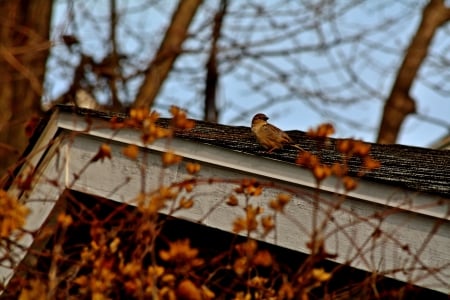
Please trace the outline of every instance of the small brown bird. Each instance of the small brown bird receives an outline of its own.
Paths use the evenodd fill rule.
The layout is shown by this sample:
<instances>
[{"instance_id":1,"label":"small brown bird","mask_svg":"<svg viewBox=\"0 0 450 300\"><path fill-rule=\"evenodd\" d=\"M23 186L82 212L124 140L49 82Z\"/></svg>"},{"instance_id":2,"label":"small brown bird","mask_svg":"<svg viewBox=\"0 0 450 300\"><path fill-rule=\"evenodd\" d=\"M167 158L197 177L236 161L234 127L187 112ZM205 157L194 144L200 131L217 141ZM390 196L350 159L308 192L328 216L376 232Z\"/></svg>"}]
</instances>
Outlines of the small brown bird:
<instances>
[{"instance_id":1,"label":"small brown bird","mask_svg":"<svg viewBox=\"0 0 450 300\"><path fill-rule=\"evenodd\" d=\"M296 145L292 139L283 131L275 126L267 122L268 118L265 114L259 113L253 117L251 127L252 132L255 134L257 140L264 148L268 149L268 153L270 153L274 150L278 149L282 149L284 145L290 145L300 150L306 151L298 145Z\"/></svg>"}]
</instances>

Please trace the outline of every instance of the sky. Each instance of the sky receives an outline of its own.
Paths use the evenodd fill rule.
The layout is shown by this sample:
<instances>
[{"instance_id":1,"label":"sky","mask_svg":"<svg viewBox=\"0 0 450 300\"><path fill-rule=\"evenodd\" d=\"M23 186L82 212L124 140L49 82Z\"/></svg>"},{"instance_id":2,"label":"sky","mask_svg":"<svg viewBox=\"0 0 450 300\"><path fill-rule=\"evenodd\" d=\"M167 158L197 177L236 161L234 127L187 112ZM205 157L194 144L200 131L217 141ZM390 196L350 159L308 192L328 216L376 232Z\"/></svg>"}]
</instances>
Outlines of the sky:
<instances>
[{"instance_id":1,"label":"sky","mask_svg":"<svg viewBox=\"0 0 450 300\"><path fill-rule=\"evenodd\" d=\"M306 130L324 122L331 122L337 127L336 137L352 137L371 142L375 141L384 103L379 99L368 98L351 105L333 105L320 103L302 90L295 96L282 98L286 93L285 88L277 83L268 81L258 74L266 70L253 62L242 60L238 64L246 64L255 70L253 76L239 66L229 65L233 72L223 72L218 93L218 102L221 112L220 123L249 126L253 113L263 112L269 116L272 123L285 130ZM107 51L105 44L109 36L107 0L75 2L75 22L70 22L70 7L67 1L58 0L55 5L52 37L56 44L52 51L52 57L49 61L50 71L47 78L47 90L50 98L56 97L66 89L71 79L71 68L61 68L61 61L70 65L76 65L77 61L59 41L61 36L76 31L81 35L83 51L101 60ZM121 25L118 32L121 51L133 54L135 63L140 66L147 65L158 46L176 3L175 0L163 1L149 9L144 5L145 0L131 2L118 0ZM156 109L164 115L168 104L175 104L187 109L192 118L202 118L201 96L202 92L201 86L191 83L189 77L172 74L158 97ZM382 97L388 96L400 58L378 51L369 57L356 62L357 80L373 86ZM346 17L347 26L339 29L350 32L358 26L367 26L381 18L403 16L405 8L419 10L424 1L414 1L418 7L405 6L400 0L395 6L386 1L370 2L358 9L350 9ZM428 146L448 133L448 129L424 121L414 116L409 116L403 126L398 143L416 146ZM416 100L419 113L450 123L450 103L447 96L419 83L414 85L410 95ZM329 66L331 60L319 51L297 54L302 66L295 66L289 58L273 58L272 62L289 75L301 70L308 74L317 68ZM383 41L384 46L393 48L407 45L419 21L418 15L414 18L408 17L401 21L396 29L405 31L391 40L391 33L381 31L368 37ZM313 80L306 76L290 75L287 82L295 87L303 87L305 91L316 91L345 79L346 74L339 71ZM207 40L207 32L201 31L206 15L211 15L214 1L210 1L204 9L200 10L191 29L198 31L198 39ZM298 39L287 38L274 46L290 46L303 43L313 43L317 35L306 32L298 34ZM199 56L183 57L177 61L176 68L189 67L202 69L205 57ZM236 34L236 40L257 39L266 35L265 30L257 31L259 26L263 28L269 20L263 20L254 26L256 34ZM365 47L352 48L344 46L331 55L351 58L353 51L366 52ZM225 26L238 26L253 28L243 17L225 19ZM132 99L140 81L135 79L123 93L124 98ZM446 33L442 30L435 39L434 50L449 45L440 43ZM265 100L264 95L275 98L273 106L261 108L257 107ZM263 85L260 94L248 86L250 79ZM188 41L184 47L188 49L197 49L205 46L200 43ZM357 96L368 97L357 90L350 89L342 92ZM344 124L335 115L347 117L357 124ZM380 76L371 71L375 67L386 71L385 76ZM321 113L312 106L329 109L327 114ZM324 32L335 30L330 26L323 25ZM287 1L286 10L294 3ZM197 77L202 74L194 72L191 77ZM266 2L270 4L280 2L275 0ZM341 96L327 94L329 98ZM378 66L370 66L375 60ZM100 93L99 98L108 96ZM419 75L431 77L428 73ZM260 49L270 50L270 46ZM284 9L278 6L271 9ZM389 4L382 8L382 3ZM229 48L227 53L234 53ZM229 36L234 39L233 32Z\"/></svg>"}]
</instances>

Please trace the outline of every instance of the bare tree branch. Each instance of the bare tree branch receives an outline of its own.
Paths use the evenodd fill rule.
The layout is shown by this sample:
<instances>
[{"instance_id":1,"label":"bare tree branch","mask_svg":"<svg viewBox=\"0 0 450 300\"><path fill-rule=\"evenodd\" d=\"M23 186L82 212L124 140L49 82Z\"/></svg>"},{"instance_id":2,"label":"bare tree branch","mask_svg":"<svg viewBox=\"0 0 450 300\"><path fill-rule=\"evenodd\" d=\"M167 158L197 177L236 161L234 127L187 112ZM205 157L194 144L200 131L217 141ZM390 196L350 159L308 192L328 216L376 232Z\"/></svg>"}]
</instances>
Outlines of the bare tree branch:
<instances>
[{"instance_id":1,"label":"bare tree branch","mask_svg":"<svg viewBox=\"0 0 450 300\"><path fill-rule=\"evenodd\" d=\"M415 101L410 97L410 90L419 69L426 57L432 40L438 28L450 19L450 9L447 8L443 0L430 0L423 12L422 20L412 41L408 48L402 64L399 70L390 95L385 104L384 111L377 140L377 142L386 144L395 143L401 126L408 115L416 111Z\"/></svg>"},{"instance_id":2,"label":"bare tree branch","mask_svg":"<svg viewBox=\"0 0 450 300\"><path fill-rule=\"evenodd\" d=\"M117 31L116 29L118 25L118 18L117 13L116 0L110 0L110 13L111 17L110 28L110 39L112 44L111 61L113 72L114 70L114 75L112 79L107 81L111 91L111 105L114 110L122 110L122 105L119 100L117 88L117 81L119 78L117 69L119 68L119 57L117 49Z\"/></svg>"},{"instance_id":3,"label":"bare tree branch","mask_svg":"<svg viewBox=\"0 0 450 300\"><path fill-rule=\"evenodd\" d=\"M182 44L186 38L189 26L193 19L197 10L203 1L200 0L180 0L179 4L172 18L171 24L167 30L164 38L153 60L145 73L145 78L139 90L133 106L152 106L153 103L162 85L169 73L176 59L181 52Z\"/></svg>"},{"instance_id":4,"label":"bare tree branch","mask_svg":"<svg viewBox=\"0 0 450 300\"><path fill-rule=\"evenodd\" d=\"M226 9L228 4L228 0L221 0L220 7L214 18L213 30L212 32L211 47L208 61L206 66L207 70L206 78L205 91L204 116L204 120L207 121L217 123L219 113L217 107L216 99L219 75L218 71L217 62L217 44L221 34L221 30L223 22L223 19L226 13Z\"/></svg>"}]
</instances>

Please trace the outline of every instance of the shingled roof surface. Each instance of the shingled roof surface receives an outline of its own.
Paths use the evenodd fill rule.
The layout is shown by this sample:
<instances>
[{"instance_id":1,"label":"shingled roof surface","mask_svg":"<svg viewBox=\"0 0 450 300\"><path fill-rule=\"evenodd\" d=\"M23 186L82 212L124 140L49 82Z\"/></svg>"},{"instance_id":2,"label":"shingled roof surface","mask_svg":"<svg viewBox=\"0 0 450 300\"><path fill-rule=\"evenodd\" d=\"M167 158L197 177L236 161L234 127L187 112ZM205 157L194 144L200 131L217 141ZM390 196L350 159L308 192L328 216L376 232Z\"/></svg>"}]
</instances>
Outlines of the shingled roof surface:
<instances>
[{"instance_id":1,"label":"shingled roof surface","mask_svg":"<svg viewBox=\"0 0 450 300\"><path fill-rule=\"evenodd\" d=\"M400 145L391 145L371 144L371 156L381 162L381 167L366 174L365 179L401 187L405 187L413 190L435 194L449 198L450 194L450 151L444 150L437 150ZM175 136L200 143L212 145L232 150L277 160L294 165L299 151L295 148L289 147L269 153L257 143L249 127L220 125L196 120L196 127L188 131L178 131ZM335 149L336 139L330 138L326 147L321 146L319 141L307 136L305 132L295 130L286 132L306 150L318 155L323 163L330 164L342 161L342 157ZM126 118L125 114L96 111L68 106L57 106L58 110L75 113L81 116L108 120L113 117ZM361 163L355 159L349 161L350 172L357 173ZM158 123L164 127L168 126L170 119L161 118Z\"/></svg>"}]
</instances>

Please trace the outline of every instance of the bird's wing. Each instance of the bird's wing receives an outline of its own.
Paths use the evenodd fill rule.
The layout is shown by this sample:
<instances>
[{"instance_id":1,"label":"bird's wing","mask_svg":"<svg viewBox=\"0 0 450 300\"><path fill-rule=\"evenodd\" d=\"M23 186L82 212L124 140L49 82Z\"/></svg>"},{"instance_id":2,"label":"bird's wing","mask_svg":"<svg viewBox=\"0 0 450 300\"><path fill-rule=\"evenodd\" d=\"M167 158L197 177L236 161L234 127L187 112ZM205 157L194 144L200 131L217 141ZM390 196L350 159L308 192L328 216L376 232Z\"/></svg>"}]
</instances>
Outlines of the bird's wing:
<instances>
[{"instance_id":1,"label":"bird's wing","mask_svg":"<svg viewBox=\"0 0 450 300\"><path fill-rule=\"evenodd\" d=\"M279 129L274 126L270 124L264 124L264 125L260 127L260 134L268 139L275 140L277 140L277 138L279 135Z\"/></svg>"},{"instance_id":2,"label":"bird's wing","mask_svg":"<svg viewBox=\"0 0 450 300\"><path fill-rule=\"evenodd\" d=\"M265 124L265 125L261 127L261 131L263 131L264 136L265 136L269 139L278 143L292 143L292 139L284 132L280 129L270 124Z\"/></svg>"},{"instance_id":3,"label":"bird's wing","mask_svg":"<svg viewBox=\"0 0 450 300\"><path fill-rule=\"evenodd\" d=\"M293 144L294 142L290 136L286 133L283 131L282 130L283 143Z\"/></svg>"}]
</instances>

